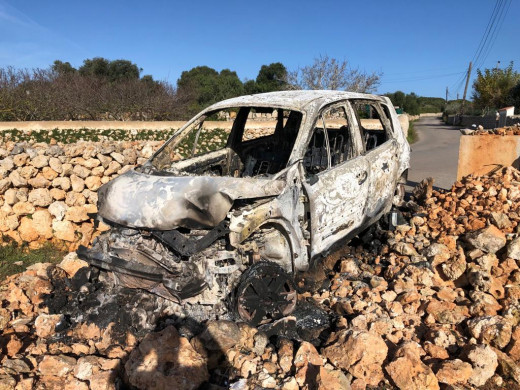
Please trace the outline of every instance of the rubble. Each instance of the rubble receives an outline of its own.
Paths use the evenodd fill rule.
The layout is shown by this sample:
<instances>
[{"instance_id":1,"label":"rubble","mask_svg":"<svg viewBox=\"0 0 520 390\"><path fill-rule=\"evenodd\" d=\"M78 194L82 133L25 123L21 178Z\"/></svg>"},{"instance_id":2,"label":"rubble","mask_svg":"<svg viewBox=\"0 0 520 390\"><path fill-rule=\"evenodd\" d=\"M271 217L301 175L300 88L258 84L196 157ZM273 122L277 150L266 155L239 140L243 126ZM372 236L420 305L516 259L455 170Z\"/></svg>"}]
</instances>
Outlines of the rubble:
<instances>
[{"instance_id":1,"label":"rubble","mask_svg":"<svg viewBox=\"0 0 520 390\"><path fill-rule=\"evenodd\" d=\"M300 302L308 302L326 313L326 324L309 333L295 331L296 323L320 317L306 307L293 318L283 318L268 326L255 327L228 319L218 319L206 322L183 316L166 300L150 294L113 286L95 269L89 268L74 255L68 255L60 265L37 264L23 273L9 277L0 284L0 387L7 388L110 388L196 388L204 384L215 389L277 388L284 389L339 389L390 388L413 389L466 388L513 388L520 385L520 270L518 265L520 208L520 173L512 168L504 168L484 177L466 177L445 192L426 188L426 195L410 201L402 210L406 223L391 229L382 222L323 260L319 270L300 275L297 281ZM50 212L53 216L60 212L56 205Z\"/></svg>"}]
</instances>

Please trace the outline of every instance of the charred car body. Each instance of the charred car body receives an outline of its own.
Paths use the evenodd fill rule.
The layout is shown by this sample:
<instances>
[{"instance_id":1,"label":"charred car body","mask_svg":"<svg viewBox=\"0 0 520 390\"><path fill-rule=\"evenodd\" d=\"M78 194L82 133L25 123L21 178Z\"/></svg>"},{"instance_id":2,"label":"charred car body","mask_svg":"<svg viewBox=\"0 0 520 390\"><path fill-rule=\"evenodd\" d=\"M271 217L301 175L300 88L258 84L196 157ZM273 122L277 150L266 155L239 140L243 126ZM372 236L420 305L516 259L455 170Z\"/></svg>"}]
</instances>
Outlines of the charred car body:
<instances>
[{"instance_id":1,"label":"charred car body","mask_svg":"<svg viewBox=\"0 0 520 390\"><path fill-rule=\"evenodd\" d=\"M118 177L99 189L98 218L111 226L111 230L98 237L90 249L80 247L78 255L93 265L109 272L117 284L144 289L177 303L182 307L203 307L201 315L219 316L231 309L244 320L253 324L290 314L296 306L297 294L294 287L294 276L307 270L338 242L347 240L377 220L403 199L410 150L393 107L388 98L365 94L331 91L289 91L246 96L231 99L212 105L187 123L145 164Z\"/></svg>"}]
</instances>

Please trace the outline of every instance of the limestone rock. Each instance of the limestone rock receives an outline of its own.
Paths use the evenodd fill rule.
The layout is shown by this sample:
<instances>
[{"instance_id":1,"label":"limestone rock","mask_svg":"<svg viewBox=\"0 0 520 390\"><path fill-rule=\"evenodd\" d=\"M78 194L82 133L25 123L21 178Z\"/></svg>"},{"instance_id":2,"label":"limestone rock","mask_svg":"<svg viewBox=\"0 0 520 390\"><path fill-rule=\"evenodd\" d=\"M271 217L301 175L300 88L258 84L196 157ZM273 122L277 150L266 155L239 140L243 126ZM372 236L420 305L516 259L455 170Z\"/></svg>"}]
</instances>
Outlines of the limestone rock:
<instances>
[{"instance_id":1,"label":"limestone rock","mask_svg":"<svg viewBox=\"0 0 520 390\"><path fill-rule=\"evenodd\" d=\"M129 382L133 386L152 390L168 388L187 389L196 389L209 378L205 360L191 347L187 339L179 336L176 329L171 325L160 332L148 334L131 354L125 366Z\"/></svg>"},{"instance_id":2,"label":"limestone rock","mask_svg":"<svg viewBox=\"0 0 520 390\"><path fill-rule=\"evenodd\" d=\"M506 239L505 234L493 225L487 227L468 234L466 236L466 240L474 247L488 253L495 253L506 245Z\"/></svg>"},{"instance_id":3,"label":"limestone rock","mask_svg":"<svg viewBox=\"0 0 520 390\"><path fill-rule=\"evenodd\" d=\"M326 357L337 367L346 370L357 378L363 379L368 384L376 387L383 377L382 365L387 356L388 348L386 344L379 335L363 331L343 331L337 336L337 340L323 350L322 354Z\"/></svg>"},{"instance_id":4,"label":"limestone rock","mask_svg":"<svg viewBox=\"0 0 520 390\"><path fill-rule=\"evenodd\" d=\"M496 354L490 346L481 344L469 347L467 354L467 360L473 365L473 373L468 382L475 386L482 386L486 383L488 379L492 377L498 365L498 359Z\"/></svg>"},{"instance_id":5,"label":"limestone rock","mask_svg":"<svg viewBox=\"0 0 520 390\"><path fill-rule=\"evenodd\" d=\"M442 362L439 369L436 374L438 381L450 385L465 384L471 376L473 371L471 364L470 364L459 359L453 360L447 360Z\"/></svg>"}]
</instances>

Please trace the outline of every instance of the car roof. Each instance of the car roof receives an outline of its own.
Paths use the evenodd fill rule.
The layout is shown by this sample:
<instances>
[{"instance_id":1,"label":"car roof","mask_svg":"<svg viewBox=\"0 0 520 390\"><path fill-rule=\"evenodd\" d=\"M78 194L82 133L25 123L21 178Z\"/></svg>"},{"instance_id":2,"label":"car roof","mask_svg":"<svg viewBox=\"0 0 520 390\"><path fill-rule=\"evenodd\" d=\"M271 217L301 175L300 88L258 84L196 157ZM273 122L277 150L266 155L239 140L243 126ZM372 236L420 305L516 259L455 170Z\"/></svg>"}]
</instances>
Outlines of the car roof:
<instances>
[{"instance_id":1,"label":"car roof","mask_svg":"<svg viewBox=\"0 0 520 390\"><path fill-rule=\"evenodd\" d=\"M325 105L341 100L350 99L367 99L383 101L382 97L376 95L332 90L292 90L290 91L281 91L241 96L221 101L207 108L207 111L228 107L239 106L264 106L290 108L303 111L307 111L311 105L315 108L320 108Z\"/></svg>"}]
</instances>

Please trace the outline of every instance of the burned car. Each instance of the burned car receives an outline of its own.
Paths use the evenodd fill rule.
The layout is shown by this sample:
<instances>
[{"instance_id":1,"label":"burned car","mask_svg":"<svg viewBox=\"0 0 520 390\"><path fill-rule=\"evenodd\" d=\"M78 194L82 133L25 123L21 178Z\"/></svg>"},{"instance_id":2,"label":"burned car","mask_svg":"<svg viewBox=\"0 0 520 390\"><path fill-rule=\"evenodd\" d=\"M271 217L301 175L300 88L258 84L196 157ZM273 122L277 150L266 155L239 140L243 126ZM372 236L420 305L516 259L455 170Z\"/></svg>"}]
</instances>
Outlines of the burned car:
<instances>
[{"instance_id":1,"label":"burned car","mask_svg":"<svg viewBox=\"0 0 520 390\"><path fill-rule=\"evenodd\" d=\"M119 285L146 290L174 302L185 309L199 307L201 316L217 317L229 312L252 325L289 315L296 307L297 299L294 278L314 265L336 244L352 238L402 201L409 162L410 150L393 107L388 98L373 95L333 91L284 91L239 97L220 102L205 109L174 134L145 164L121 175L99 189L97 218L110 225L112 229L97 238L91 249L79 247L78 256L106 272Z\"/></svg>"}]
</instances>

